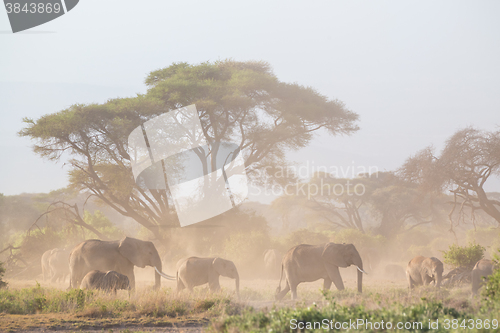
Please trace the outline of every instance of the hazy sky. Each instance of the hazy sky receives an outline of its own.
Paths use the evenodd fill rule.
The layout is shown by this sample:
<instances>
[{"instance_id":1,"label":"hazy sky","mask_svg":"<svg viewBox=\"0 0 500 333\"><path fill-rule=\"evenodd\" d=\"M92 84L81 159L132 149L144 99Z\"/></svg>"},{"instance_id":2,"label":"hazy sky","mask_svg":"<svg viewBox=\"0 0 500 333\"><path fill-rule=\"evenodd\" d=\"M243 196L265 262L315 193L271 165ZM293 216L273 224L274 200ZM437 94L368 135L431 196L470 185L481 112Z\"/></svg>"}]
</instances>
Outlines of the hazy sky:
<instances>
[{"instance_id":1,"label":"hazy sky","mask_svg":"<svg viewBox=\"0 0 500 333\"><path fill-rule=\"evenodd\" d=\"M11 34L6 11L0 7L0 193L45 192L66 185L66 174L60 165L44 162L30 151L30 142L15 135L22 127L21 119L26 116L37 118L44 114L58 111L74 103L104 102L107 98L131 96L146 90L143 82L148 72L181 61L193 63L230 58L237 60L263 60L269 62L280 80L310 86L329 97L339 99L360 116L360 131L350 137L319 136L308 149L289 155L298 162L318 166L364 167L375 166L381 170L392 170L401 165L408 156L431 144L440 149L447 138L458 129L470 125L489 130L498 129L500 122L500 1L331 1L174 1L82 0L71 12L53 21L23 33ZM488 189L499 191L498 182Z\"/></svg>"}]
</instances>

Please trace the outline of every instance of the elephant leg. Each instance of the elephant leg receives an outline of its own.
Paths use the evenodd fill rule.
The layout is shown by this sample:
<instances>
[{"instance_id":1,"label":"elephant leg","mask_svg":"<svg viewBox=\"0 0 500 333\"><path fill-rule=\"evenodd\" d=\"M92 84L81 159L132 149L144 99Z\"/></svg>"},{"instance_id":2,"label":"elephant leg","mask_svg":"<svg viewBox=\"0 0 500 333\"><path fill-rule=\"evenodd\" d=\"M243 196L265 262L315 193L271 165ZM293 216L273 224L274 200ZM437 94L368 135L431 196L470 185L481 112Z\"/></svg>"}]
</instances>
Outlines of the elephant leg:
<instances>
[{"instance_id":1,"label":"elephant leg","mask_svg":"<svg viewBox=\"0 0 500 333\"><path fill-rule=\"evenodd\" d=\"M72 272L70 275L70 284L69 288L79 288L81 283L82 277L78 276L80 275L79 272Z\"/></svg>"},{"instance_id":2,"label":"elephant leg","mask_svg":"<svg viewBox=\"0 0 500 333\"><path fill-rule=\"evenodd\" d=\"M193 292L193 289L195 286L189 283L189 281L185 279L179 277L179 282L181 283L182 287L182 289L181 290L185 288L191 293Z\"/></svg>"},{"instance_id":3,"label":"elephant leg","mask_svg":"<svg viewBox=\"0 0 500 333\"><path fill-rule=\"evenodd\" d=\"M133 269L133 265L132 267L127 269L127 270L123 272L118 272L127 276L129 280L129 285L131 289L135 289L135 277Z\"/></svg>"},{"instance_id":4,"label":"elephant leg","mask_svg":"<svg viewBox=\"0 0 500 333\"><path fill-rule=\"evenodd\" d=\"M339 269L337 266L326 264L325 266L329 277L330 279L334 284L338 290L343 290L345 289L342 278L340 274Z\"/></svg>"},{"instance_id":5,"label":"elephant leg","mask_svg":"<svg viewBox=\"0 0 500 333\"><path fill-rule=\"evenodd\" d=\"M209 283L209 290L212 292L219 292L221 290L219 280L218 282L218 278L217 281L213 281Z\"/></svg>"},{"instance_id":6,"label":"elephant leg","mask_svg":"<svg viewBox=\"0 0 500 333\"><path fill-rule=\"evenodd\" d=\"M298 283L294 282L292 283L290 283L290 287L292 296L292 300L296 300L297 298L297 289Z\"/></svg>"},{"instance_id":7,"label":"elephant leg","mask_svg":"<svg viewBox=\"0 0 500 333\"><path fill-rule=\"evenodd\" d=\"M410 274L407 274L408 285L410 290L412 290L414 287L414 283L413 279L412 279Z\"/></svg>"},{"instance_id":8,"label":"elephant leg","mask_svg":"<svg viewBox=\"0 0 500 333\"><path fill-rule=\"evenodd\" d=\"M176 291L178 295L182 290L184 290L186 287L182 281L183 280L178 279L177 282L177 286Z\"/></svg>"},{"instance_id":9,"label":"elephant leg","mask_svg":"<svg viewBox=\"0 0 500 333\"><path fill-rule=\"evenodd\" d=\"M424 286L426 286L430 285L430 284L432 280L432 278L427 275L423 275L422 278L422 282Z\"/></svg>"},{"instance_id":10,"label":"elephant leg","mask_svg":"<svg viewBox=\"0 0 500 333\"><path fill-rule=\"evenodd\" d=\"M323 290L329 290L331 286L332 282L329 278L325 278L324 281L323 286Z\"/></svg>"},{"instance_id":11,"label":"elephant leg","mask_svg":"<svg viewBox=\"0 0 500 333\"><path fill-rule=\"evenodd\" d=\"M275 300L280 301L281 301L288 292L289 290L290 292L290 286L287 280L284 289L280 291L280 292L276 294L275 299Z\"/></svg>"}]
</instances>

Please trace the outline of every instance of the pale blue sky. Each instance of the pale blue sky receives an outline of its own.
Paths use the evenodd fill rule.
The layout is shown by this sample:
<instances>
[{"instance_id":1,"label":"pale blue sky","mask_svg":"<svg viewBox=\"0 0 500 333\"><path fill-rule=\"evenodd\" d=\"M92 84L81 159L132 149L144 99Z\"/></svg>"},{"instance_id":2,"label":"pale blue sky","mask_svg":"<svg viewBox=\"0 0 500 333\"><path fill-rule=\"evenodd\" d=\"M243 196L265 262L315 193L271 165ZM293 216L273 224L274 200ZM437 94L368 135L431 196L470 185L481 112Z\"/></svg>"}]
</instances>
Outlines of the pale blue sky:
<instances>
[{"instance_id":1,"label":"pale blue sky","mask_svg":"<svg viewBox=\"0 0 500 333\"><path fill-rule=\"evenodd\" d=\"M269 62L280 80L311 86L327 96L344 101L349 108L360 115L360 131L351 137L339 138L321 136L308 148L289 156L298 162L313 161L314 165L375 166L382 170L392 170L402 164L407 157L430 144L441 148L445 140L458 129L470 125L489 130L497 129L500 124L500 3L496 1L248 1L176 1L82 0L71 12L53 21L23 33L11 34L6 12L0 7L0 187L0 193L43 192L65 186L65 172L60 165L44 162L29 150L29 141L16 137L23 116L36 117L63 109L74 103L104 102L107 98L130 96L145 91L144 80L148 72L182 60L192 63L229 58L237 60L263 60ZM498 183L488 189L500 191Z\"/></svg>"}]
</instances>

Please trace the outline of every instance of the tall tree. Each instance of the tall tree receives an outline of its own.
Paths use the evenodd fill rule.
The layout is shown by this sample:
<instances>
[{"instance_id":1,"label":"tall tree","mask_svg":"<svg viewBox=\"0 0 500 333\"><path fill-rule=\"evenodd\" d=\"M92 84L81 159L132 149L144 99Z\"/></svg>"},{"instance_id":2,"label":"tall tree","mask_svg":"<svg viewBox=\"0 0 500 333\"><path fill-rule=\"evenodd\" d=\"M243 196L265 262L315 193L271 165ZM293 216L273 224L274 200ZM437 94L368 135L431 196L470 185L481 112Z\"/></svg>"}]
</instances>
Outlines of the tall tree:
<instances>
[{"instance_id":1,"label":"tall tree","mask_svg":"<svg viewBox=\"0 0 500 333\"><path fill-rule=\"evenodd\" d=\"M273 170L286 165L285 151L307 146L315 132L322 128L331 134L350 134L357 130L356 121L358 116L346 108L342 102L328 99L311 88L279 81L266 62L237 62L228 60L191 65L186 63L178 63L150 73L146 80L148 93L132 98L115 99L103 104L76 104L62 111L44 116L37 120L25 119L26 127L20 132L21 136L29 137L35 141L34 152L42 156L59 162L64 155L69 159L71 186L82 191L87 191L122 214L132 218L158 235L158 227L176 227L178 223L175 212L169 200L169 190L145 190L135 183L131 170L127 141L128 135L137 127L160 114L192 104L196 105L205 137L215 154L219 142L234 142L240 145L244 158L246 171L251 180L260 185L284 182L281 178L273 176Z\"/></svg>"},{"instance_id":2,"label":"tall tree","mask_svg":"<svg viewBox=\"0 0 500 333\"><path fill-rule=\"evenodd\" d=\"M474 216L474 212L479 210L483 211L500 223L500 201L487 194L484 188L486 182L494 175L500 175L500 131L483 131L469 127L458 131L448 140L440 156L434 156L433 148L427 148L407 160L399 172L407 179L419 184L422 188L428 191L441 191L447 188L453 196L452 207L449 215L452 231L455 224L452 220L453 214L457 209L460 213L466 210L470 210L472 219Z\"/></svg>"}]
</instances>

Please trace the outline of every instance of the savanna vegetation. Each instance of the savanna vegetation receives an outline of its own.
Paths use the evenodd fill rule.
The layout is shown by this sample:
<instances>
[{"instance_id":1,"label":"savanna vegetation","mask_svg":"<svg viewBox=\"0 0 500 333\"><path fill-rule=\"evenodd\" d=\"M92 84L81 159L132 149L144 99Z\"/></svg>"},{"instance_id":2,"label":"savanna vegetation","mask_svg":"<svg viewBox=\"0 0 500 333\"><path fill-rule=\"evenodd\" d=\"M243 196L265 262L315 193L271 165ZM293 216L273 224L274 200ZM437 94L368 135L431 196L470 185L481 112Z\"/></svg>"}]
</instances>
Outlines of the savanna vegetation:
<instances>
[{"instance_id":1,"label":"savanna vegetation","mask_svg":"<svg viewBox=\"0 0 500 333\"><path fill-rule=\"evenodd\" d=\"M238 62L229 60L196 64L178 63L150 73L146 79L147 93L131 98L117 98L102 104L76 105L37 119L24 119L25 127L19 134L33 140L35 154L55 162L69 164L69 187L43 194L0 195L0 301L1 331L24 331L40 327L52 329L138 329L142 326L194 327L223 332L292 332L291 323L320 321L326 318L340 322L356 320L414 323L421 322L424 328L439 320L439 331L460 331L474 319L473 331L489 332L500 310L500 271L491 275L478 297L470 297L470 272L479 259L494 258L500 247L500 192L486 192L484 185L500 174L500 133L468 128L457 131L438 155L429 147L410 157L399 169L392 171L367 170L348 178L326 168L302 179L286 156L287 151L307 147L316 133L355 134L358 129L358 116L340 101L328 98L309 87L281 82L265 62ZM238 142L245 160L245 167L251 186L258 188L274 187L282 190L271 203L246 202L234 209L189 228L180 228L170 189L147 190L136 184L131 169L127 138L132 130L158 115L191 104L196 104L205 137L217 156L218 141ZM241 300L236 299L231 284L223 282L222 293L211 294L204 288L176 295L174 282L164 282L161 290L152 290L152 274L136 269L138 288L132 292L121 291L116 295L90 290L68 289L68 279L57 284L43 281L41 263L43 252L56 248L69 250L87 239L118 240L126 236L152 241L157 249L166 272L174 275L177 260L191 256L222 257L235 262L241 278ZM273 302L280 272L265 265L263 255L267 248L282 254L297 244L320 244L328 242L354 244L361 256L366 273L362 295L355 291L355 269L348 268L340 270L347 290L322 292L320 282L299 285L300 301L292 301L289 294L283 302ZM445 265L443 288L424 286L409 293L405 273L407 262L417 255L439 258ZM411 332L425 330L413 327L405 329ZM455 327L445 328L446 319ZM356 328L351 331L374 331Z\"/></svg>"}]
</instances>

